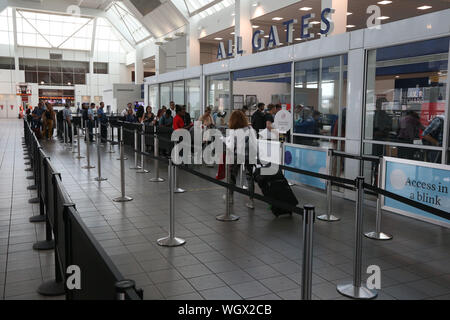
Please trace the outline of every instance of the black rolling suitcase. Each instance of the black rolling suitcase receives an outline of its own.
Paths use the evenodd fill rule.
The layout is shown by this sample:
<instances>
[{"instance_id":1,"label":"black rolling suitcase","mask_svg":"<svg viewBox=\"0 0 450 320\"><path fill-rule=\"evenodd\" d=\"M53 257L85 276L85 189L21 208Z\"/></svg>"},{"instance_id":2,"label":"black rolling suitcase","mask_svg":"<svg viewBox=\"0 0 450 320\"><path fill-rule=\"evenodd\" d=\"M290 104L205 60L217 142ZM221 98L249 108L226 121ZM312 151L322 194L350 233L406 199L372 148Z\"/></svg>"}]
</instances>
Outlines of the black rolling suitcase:
<instances>
[{"instance_id":1,"label":"black rolling suitcase","mask_svg":"<svg viewBox=\"0 0 450 320\"><path fill-rule=\"evenodd\" d=\"M297 206L299 202L298 201L281 170L280 169L276 175L261 175L261 168L257 168L254 173L254 179L261 189L264 195L265 196L293 206ZM278 217L282 215L292 215L292 213L288 210L274 206L272 206L272 211L274 215Z\"/></svg>"}]
</instances>

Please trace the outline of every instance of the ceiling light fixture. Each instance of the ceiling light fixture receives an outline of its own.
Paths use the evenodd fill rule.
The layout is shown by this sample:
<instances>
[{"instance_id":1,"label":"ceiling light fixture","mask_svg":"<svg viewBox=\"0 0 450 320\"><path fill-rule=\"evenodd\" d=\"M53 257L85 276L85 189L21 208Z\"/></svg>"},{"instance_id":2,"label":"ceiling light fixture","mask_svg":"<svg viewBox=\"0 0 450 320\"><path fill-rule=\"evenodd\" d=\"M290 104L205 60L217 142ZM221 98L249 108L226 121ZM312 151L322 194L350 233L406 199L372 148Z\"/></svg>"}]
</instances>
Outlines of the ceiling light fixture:
<instances>
[{"instance_id":1,"label":"ceiling light fixture","mask_svg":"<svg viewBox=\"0 0 450 320\"><path fill-rule=\"evenodd\" d=\"M388 16L382 16L377 18L379 20L386 20L391 18Z\"/></svg>"},{"instance_id":2,"label":"ceiling light fixture","mask_svg":"<svg viewBox=\"0 0 450 320\"><path fill-rule=\"evenodd\" d=\"M353 28L357 26L354 25L347 25L346 28Z\"/></svg>"},{"instance_id":3,"label":"ceiling light fixture","mask_svg":"<svg viewBox=\"0 0 450 320\"><path fill-rule=\"evenodd\" d=\"M347 16L349 16L353 14L352 12L347 12Z\"/></svg>"},{"instance_id":4,"label":"ceiling light fixture","mask_svg":"<svg viewBox=\"0 0 450 320\"><path fill-rule=\"evenodd\" d=\"M313 21L309 23L312 25L316 25L321 23L318 21Z\"/></svg>"},{"instance_id":5,"label":"ceiling light fixture","mask_svg":"<svg viewBox=\"0 0 450 320\"><path fill-rule=\"evenodd\" d=\"M219 41L223 40L223 38L217 37L213 39Z\"/></svg>"},{"instance_id":6,"label":"ceiling light fixture","mask_svg":"<svg viewBox=\"0 0 450 320\"><path fill-rule=\"evenodd\" d=\"M423 10L427 10L432 8L433 7L428 5L424 5L419 7L416 9Z\"/></svg>"},{"instance_id":7,"label":"ceiling light fixture","mask_svg":"<svg viewBox=\"0 0 450 320\"><path fill-rule=\"evenodd\" d=\"M279 17L275 17L271 19L275 21L280 21L284 19L285 18Z\"/></svg>"},{"instance_id":8,"label":"ceiling light fixture","mask_svg":"<svg viewBox=\"0 0 450 320\"><path fill-rule=\"evenodd\" d=\"M253 25L252 28L256 29L260 27L260 26Z\"/></svg>"},{"instance_id":9,"label":"ceiling light fixture","mask_svg":"<svg viewBox=\"0 0 450 320\"><path fill-rule=\"evenodd\" d=\"M309 11L313 9L310 7L303 7L298 10L303 11Z\"/></svg>"},{"instance_id":10,"label":"ceiling light fixture","mask_svg":"<svg viewBox=\"0 0 450 320\"><path fill-rule=\"evenodd\" d=\"M378 4L383 5L391 4L393 1L385 0L381 1L379 1Z\"/></svg>"}]
</instances>

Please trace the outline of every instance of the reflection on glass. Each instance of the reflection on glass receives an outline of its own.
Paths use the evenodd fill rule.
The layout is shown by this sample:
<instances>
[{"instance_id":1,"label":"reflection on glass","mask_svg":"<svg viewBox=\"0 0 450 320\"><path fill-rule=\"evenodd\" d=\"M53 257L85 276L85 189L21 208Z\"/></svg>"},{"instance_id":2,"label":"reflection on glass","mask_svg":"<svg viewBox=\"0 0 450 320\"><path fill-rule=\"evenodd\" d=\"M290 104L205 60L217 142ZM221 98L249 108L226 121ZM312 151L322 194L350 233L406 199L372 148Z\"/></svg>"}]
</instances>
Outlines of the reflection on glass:
<instances>
[{"instance_id":1,"label":"reflection on glass","mask_svg":"<svg viewBox=\"0 0 450 320\"><path fill-rule=\"evenodd\" d=\"M200 79L189 79L191 80L186 80L186 97L187 109L193 119L196 120L200 118L201 114L201 104L200 100L201 96L200 85Z\"/></svg>"},{"instance_id":2,"label":"reflection on glass","mask_svg":"<svg viewBox=\"0 0 450 320\"><path fill-rule=\"evenodd\" d=\"M436 158L440 159L442 155L441 151L430 150L426 150L412 147L410 148L402 147L387 145L377 145L377 150L381 150L380 157L387 157L400 158L399 155L402 152L407 152L412 156L408 160L420 161L432 163L436 163ZM364 155L373 155L375 144L366 143L364 147Z\"/></svg>"},{"instance_id":3,"label":"reflection on glass","mask_svg":"<svg viewBox=\"0 0 450 320\"><path fill-rule=\"evenodd\" d=\"M365 126L365 139L386 142L394 142L400 144L409 144L413 147L396 147L395 157L439 163L442 162L442 151L423 151L415 148L421 148L421 146L442 147L443 143L446 102L446 95L448 76L448 60L449 38L447 37L368 51L366 107ZM385 146L374 144L371 148L371 154L381 156L387 151Z\"/></svg>"},{"instance_id":4,"label":"reflection on glass","mask_svg":"<svg viewBox=\"0 0 450 320\"><path fill-rule=\"evenodd\" d=\"M211 107L213 111L213 117L217 125L222 126L226 125L228 120L231 113L230 92L230 83L229 74L227 73L207 77L207 106Z\"/></svg>"},{"instance_id":5,"label":"reflection on glass","mask_svg":"<svg viewBox=\"0 0 450 320\"><path fill-rule=\"evenodd\" d=\"M242 109L244 105L248 107L248 117L251 118L251 115L256 111L258 103L264 103L266 106L270 104L279 105L291 111L291 75L292 63L281 64L261 67L237 71L232 73L233 83L233 110Z\"/></svg>"},{"instance_id":6,"label":"reflection on glass","mask_svg":"<svg viewBox=\"0 0 450 320\"><path fill-rule=\"evenodd\" d=\"M154 109L154 113L160 107L158 104L158 85L151 85L149 89L149 105L153 107Z\"/></svg>"},{"instance_id":7,"label":"reflection on glass","mask_svg":"<svg viewBox=\"0 0 450 320\"><path fill-rule=\"evenodd\" d=\"M160 108L162 108L164 106L168 108L169 108L172 97L172 85L171 83L167 83L165 84L161 84L160 87L160 104L161 104Z\"/></svg>"},{"instance_id":8,"label":"reflection on glass","mask_svg":"<svg viewBox=\"0 0 450 320\"><path fill-rule=\"evenodd\" d=\"M173 83L173 100L176 105L184 105L185 103L185 98L184 96L185 92L184 85L184 81L178 81Z\"/></svg>"},{"instance_id":9,"label":"reflection on glass","mask_svg":"<svg viewBox=\"0 0 450 320\"><path fill-rule=\"evenodd\" d=\"M334 136L341 137L345 137L346 103L347 71L347 55L336 56L295 63L295 88L294 129L294 133L301 136L295 136L294 143L317 146L321 144L319 139L300 135ZM335 149L338 147L336 141Z\"/></svg>"}]
</instances>

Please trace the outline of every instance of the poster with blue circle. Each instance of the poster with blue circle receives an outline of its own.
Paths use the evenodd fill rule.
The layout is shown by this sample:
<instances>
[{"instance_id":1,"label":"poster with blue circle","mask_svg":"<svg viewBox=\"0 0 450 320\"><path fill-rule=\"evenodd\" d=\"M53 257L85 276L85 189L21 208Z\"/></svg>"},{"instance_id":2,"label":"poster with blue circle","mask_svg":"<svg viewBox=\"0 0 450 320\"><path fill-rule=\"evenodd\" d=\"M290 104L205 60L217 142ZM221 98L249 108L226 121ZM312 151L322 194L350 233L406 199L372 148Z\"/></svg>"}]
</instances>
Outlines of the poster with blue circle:
<instances>
[{"instance_id":1,"label":"poster with blue circle","mask_svg":"<svg viewBox=\"0 0 450 320\"><path fill-rule=\"evenodd\" d=\"M438 209L448 212L448 219L442 218L399 202L389 198L385 198L384 204L386 209L402 214L415 217L430 222L450 226L450 189L450 166L427 164L420 162L390 158L385 158L385 190L407 198Z\"/></svg>"},{"instance_id":2,"label":"poster with blue circle","mask_svg":"<svg viewBox=\"0 0 450 320\"><path fill-rule=\"evenodd\" d=\"M327 175L327 150L318 150L305 148L301 146L285 145L285 166ZM325 180L309 176L303 175L285 170L285 176L288 181L295 182L323 190L326 190L326 182Z\"/></svg>"}]
</instances>

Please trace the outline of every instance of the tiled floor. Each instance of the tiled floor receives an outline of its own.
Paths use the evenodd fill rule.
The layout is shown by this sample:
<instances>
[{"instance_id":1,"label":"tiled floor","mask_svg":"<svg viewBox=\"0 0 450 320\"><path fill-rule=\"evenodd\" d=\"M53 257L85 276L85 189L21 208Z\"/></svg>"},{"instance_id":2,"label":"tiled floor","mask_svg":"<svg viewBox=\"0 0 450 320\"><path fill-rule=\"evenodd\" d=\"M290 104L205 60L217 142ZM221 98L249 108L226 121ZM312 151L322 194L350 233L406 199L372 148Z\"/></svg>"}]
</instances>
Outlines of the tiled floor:
<instances>
[{"instance_id":1,"label":"tiled floor","mask_svg":"<svg viewBox=\"0 0 450 320\"><path fill-rule=\"evenodd\" d=\"M103 175L110 180L98 184L93 180L97 175L96 169L89 171L81 169L87 160L78 160L58 142L43 144L53 163L62 175L63 182L84 221L125 276L136 280L138 285L144 289L145 299L299 299L302 255L301 218L296 216L274 219L266 204L258 203L255 213L245 208L245 198L235 195L234 211L242 218L236 223L219 223L214 216L224 212L223 190L180 171L180 185L189 192L176 195L176 234L188 241L184 247L170 249L159 247L156 240L167 235L168 225L168 183L155 184L148 181L153 174L142 175L128 169L134 162L133 156L129 151L126 174L127 194L134 196L134 201L124 204L113 203L111 199L119 195L120 185L118 153L103 155ZM35 195L25 188L30 182L25 179L21 141L22 122L18 121L0 121L0 277L0 292L7 298L38 298L34 293L35 287L52 273L52 254L32 252L31 245L36 239L43 239L43 226L27 223L29 216L37 213L37 208L26 201ZM382 268L382 288L377 299L450 299L450 230L391 214L385 213L384 228L395 236L391 242L376 242L364 238L364 266L377 265ZM314 239L313 292L314 299L344 299L336 290L336 284L352 280L352 269L354 228L354 203L337 198L333 207L342 220L332 224L316 222ZM317 192L295 188L301 203L313 203L321 213L326 208L325 196ZM374 224L374 209L365 205L365 229L372 229ZM153 162L149 161L145 166L153 170ZM166 167L161 169L162 176L167 177ZM215 170L201 169L214 175Z\"/></svg>"}]
</instances>

